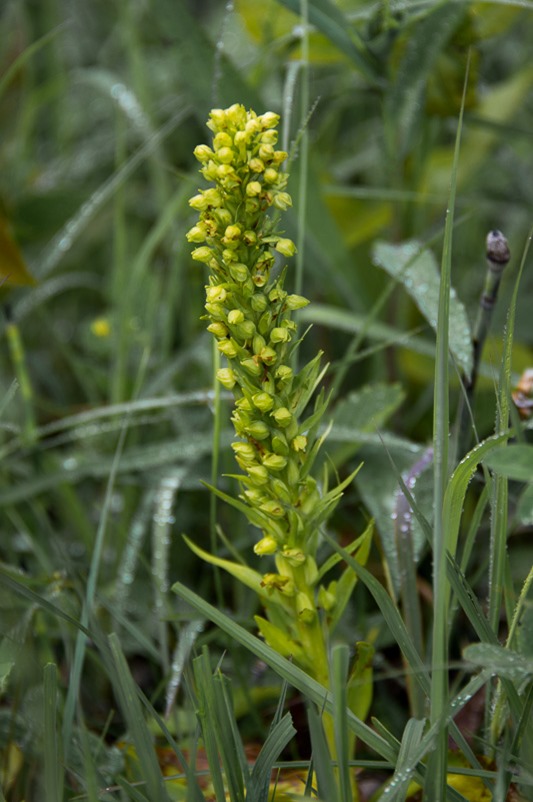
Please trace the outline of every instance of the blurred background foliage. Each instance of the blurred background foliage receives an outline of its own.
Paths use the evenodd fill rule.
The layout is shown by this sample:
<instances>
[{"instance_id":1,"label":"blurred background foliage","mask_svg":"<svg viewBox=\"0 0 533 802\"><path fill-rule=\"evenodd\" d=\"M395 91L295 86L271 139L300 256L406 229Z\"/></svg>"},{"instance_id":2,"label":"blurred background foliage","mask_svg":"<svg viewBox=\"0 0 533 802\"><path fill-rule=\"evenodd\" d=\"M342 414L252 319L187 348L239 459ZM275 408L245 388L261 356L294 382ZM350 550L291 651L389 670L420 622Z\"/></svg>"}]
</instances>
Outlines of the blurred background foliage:
<instances>
[{"instance_id":1,"label":"blurred background foliage","mask_svg":"<svg viewBox=\"0 0 533 802\"><path fill-rule=\"evenodd\" d=\"M90 0L4 0L0 10L0 260L3 348L0 354L1 442L0 557L7 573L29 591L25 598L0 585L3 655L0 689L10 689L0 710L2 742L11 744L15 730L26 727L22 751L37 750L32 738L44 662L58 661L67 682L74 632L30 601L32 591L78 619L87 600L87 578L95 584L89 606L104 630L117 630L141 685L160 702L162 677L168 676L177 632L175 599L169 596L170 582L181 579L207 598L214 598L212 573L183 546L181 531L209 548L210 500L199 480L210 478L213 441L211 344L202 320L204 274L191 260L184 235L195 219L186 202L200 184L192 148L208 139L205 123L210 108L239 102L260 112L269 109L282 113L282 141L291 154L293 210L286 218L287 235L299 240L304 270L303 291L313 302L304 320L317 323L303 342L304 358L322 348L331 364L329 383L343 370L336 391L339 430L328 451L341 472L363 456L368 464L335 521L350 540L371 513L384 523L397 484L376 435L376 423L389 429L389 442L401 470L413 464L432 433L432 330L401 281L383 300L392 279L377 263L376 240L398 245L412 239L431 246L439 262L457 122L469 53L470 67L458 179L452 281L472 321L485 272L484 243L488 229L503 230L515 255L495 317L476 411L480 435L490 434L494 416L494 388L507 303L533 209L533 64L533 3L309 0L310 37L305 38L300 0ZM521 288L513 366L517 375L533 362L533 276L528 271ZM110 695L95 658L86 660L83 703L89 726L105 727ZM217 519L236 550L249 554L251 539L242 519L220 506ZM241 588L224 583L224 600L249 623L255 601ZM358 634L365 636L379 625L358 594ZM228 427L221 434L220 473L233 471ZM13 799L23 798L28 779L13 771ZM357 332L362 333L349 363L341 362ZM394 701L387 714L401 720L402 710Z\"/></svg>"}]
</instances>

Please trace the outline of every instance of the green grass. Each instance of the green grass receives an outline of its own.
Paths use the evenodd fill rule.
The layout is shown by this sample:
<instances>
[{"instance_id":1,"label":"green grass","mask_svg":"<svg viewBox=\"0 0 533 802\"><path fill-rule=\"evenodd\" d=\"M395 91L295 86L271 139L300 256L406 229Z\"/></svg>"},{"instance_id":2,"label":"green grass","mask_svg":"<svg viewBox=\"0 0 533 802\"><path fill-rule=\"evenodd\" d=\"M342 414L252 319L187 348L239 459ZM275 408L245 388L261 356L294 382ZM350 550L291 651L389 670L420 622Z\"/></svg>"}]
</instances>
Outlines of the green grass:
<instances>
[{"instance_id":1,"label":"green grass","mask_svg":"<svg viewBox=\"0 0 533 802\"><path fill-rule=\"evenodd\" d=\"M0 260L3 348L0 354L0 800L160 800L285 799L288 793L341 801L402 800L420 786L427 801L453 799L506 800L509 789L533 800L531 711L533 679L531 430L512 404L511 393L524 369L533 366L531 240L533 193L531 152L533 3L367 3L350 0L206 0L71 4L55 0L7 0L0 10ZM312 300L298 316L302 365L322 349L330 366L324 382L333 399L329 412L333 425L318 462L342 480L363 464L321 536L320 559L353 569L355 588L330 645L331 683L327 689L259 638L253 616L263 613L253 592L188 549L182 535L221 561L241 560L264 572L252 549L257 538L239 511L208 491L205 483L234 494L229 393L215 389L212 346L202 318L206 275L192 259L185 235L196 219L187 202L202 184L192 149L209 138L205 124L210 108L234 104L282 113L280 140L290 153L292 208L282 223L298 247L285 287ZM475 320L485 273L485 236L498 227L512 249L484 351L472 411L478 442L460 462L449 445L470 351L468 321ZM372 698L365 672L347 680L348 659L363 640L374 646ZM364 568L348 547L374 518L373 546ZM457 754L449 749L448 734L467 759L446 789ZM332 713L337 762L332 759L326 731ZM358 718L371 698L371 716Z\"/></svg>"}]
</instances>

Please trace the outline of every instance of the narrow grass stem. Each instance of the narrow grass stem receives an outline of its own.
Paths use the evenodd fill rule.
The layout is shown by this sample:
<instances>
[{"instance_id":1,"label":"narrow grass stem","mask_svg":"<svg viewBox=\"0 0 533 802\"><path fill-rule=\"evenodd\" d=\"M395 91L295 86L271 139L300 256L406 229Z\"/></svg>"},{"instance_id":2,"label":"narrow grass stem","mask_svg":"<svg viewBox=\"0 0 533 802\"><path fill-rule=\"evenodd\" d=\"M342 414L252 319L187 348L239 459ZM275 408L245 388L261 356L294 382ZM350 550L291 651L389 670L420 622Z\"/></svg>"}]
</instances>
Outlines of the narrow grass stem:
<instances>
[{"instance_id":1,"label":"narrow grass stem","mask_svg":"<svg viewBox=\"0 0 533 802\"><path fill-rule=\"evenodd\" d=\"M34 409L34 400L33 391L27 367L25 352L19 328L16 323L9 321L6 326L6 331L10 353L14 371L18 381L22 402L23 416L23 436L25 444L29 445L35 442L37 433Z\"/></svg>"}]
</instances>

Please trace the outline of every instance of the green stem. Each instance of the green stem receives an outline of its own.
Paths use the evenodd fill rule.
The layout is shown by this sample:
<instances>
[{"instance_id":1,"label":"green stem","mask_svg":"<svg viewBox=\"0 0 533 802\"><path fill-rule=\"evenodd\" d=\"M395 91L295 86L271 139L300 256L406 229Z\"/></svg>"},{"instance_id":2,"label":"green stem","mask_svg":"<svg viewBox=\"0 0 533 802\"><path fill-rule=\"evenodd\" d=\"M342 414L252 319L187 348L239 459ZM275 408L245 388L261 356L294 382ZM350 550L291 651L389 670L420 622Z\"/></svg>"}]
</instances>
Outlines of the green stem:
<instances>
[{"instance_id":1,"label":"green stem","mask_svg":"<svg viewBox=\"0 0 533 802\"><path fill-rule=\"evenodd\" d=\"M37 432L34 409L34 399L32 387L27 367L25 352L19 328L16 323L9 321L6 326L6 331L10 353L16 377L19 384L24 417L23 426L23 437L25 445L30 445L36 442L37 436Z\"/></svg>"}]
</instances>

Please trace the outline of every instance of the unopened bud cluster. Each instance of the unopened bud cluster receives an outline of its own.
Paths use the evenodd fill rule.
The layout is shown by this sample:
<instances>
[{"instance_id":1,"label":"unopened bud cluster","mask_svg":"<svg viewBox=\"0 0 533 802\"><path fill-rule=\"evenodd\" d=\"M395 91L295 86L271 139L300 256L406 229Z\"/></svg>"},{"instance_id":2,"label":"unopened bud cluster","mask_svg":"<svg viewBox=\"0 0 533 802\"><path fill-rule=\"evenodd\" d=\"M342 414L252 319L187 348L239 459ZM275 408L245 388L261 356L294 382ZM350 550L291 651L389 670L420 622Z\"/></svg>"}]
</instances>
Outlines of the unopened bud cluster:
<instances>
[{"instance_id":1,"label":"unopened bud cluster","mask_svg":"<svg viewBox=\"0 0 533 802\"><path fill-rule=\"evenodd\" d=\"M218 380L235 394L235 406L232 419L238 440L232 444L236 459L244 473L240 479L243 497L249 509L249 520L263 531L255 550L259 555L276 554L283 565L305 566L306 572L316 572L314 561L306 556L303 540L320 500L315 480L308 474L310 447L308 428L299 418L303 379L294 373L288 361L296 329L290 313L309 303L304 297L287 293L283 288L283 269L275 279L270 276L277 256L291 257L296 251L293 241L276 233L269 209L284 210L291 206L291 197L285 190L289 175L280 169L288 154L276 149L278 116L270 111L260 116L238 104L224 110L212 110L208 124L213 134L213 146L199 145L194 154L202 165L201 174L215 186L202 190L190 200L190 205L199 212L199 219L186 236L196 246L191 256L209 267L210 275L206 293L207 328L216 338L218 350L227 358L227 365L218 371ZM295 594L294 583L285 575L265 575L265 587Z\"/></svg>"}]
</instances>

